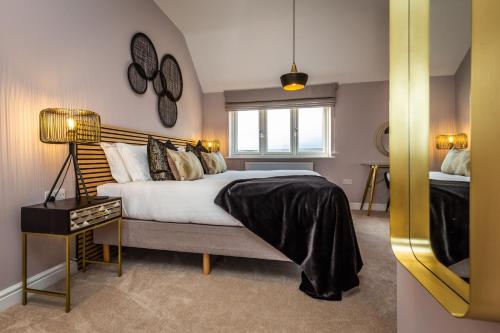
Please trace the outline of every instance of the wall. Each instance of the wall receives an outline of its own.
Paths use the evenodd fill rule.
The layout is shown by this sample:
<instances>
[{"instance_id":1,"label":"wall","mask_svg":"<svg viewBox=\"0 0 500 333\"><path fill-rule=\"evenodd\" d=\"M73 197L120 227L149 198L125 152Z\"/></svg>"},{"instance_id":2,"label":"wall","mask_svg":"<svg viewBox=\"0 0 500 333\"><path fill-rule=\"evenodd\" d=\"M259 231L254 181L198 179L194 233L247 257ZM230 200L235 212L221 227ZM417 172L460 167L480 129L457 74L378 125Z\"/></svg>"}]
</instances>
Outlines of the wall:
<instances>
[{"instance_id":1,"label":"wall","mask_svg":"<svg viewBox=\"0 0 500 333\"><path fill-rule=\"evenodd\" d=\"M442 162L447 154L448 150L439 150L435 148L435 139L437 135L444 134L454 134L456 125L455 96L455 80L454 76L442 76L438 77L432 77L430 81L430 116L429 139L429 148L430 170L440 171Z\"/></svg>"},{"instance_id":2,"label":"wall","mask_svg":"<svg viewBox=\"0 0 500 333\"><path fill-rule=\"evenodd\" d=\"M368 171L367 167L361 166L362 162L379 161L387 162L389 160L377 151L373 141L374 134L378 126L388 120L388 82L370 82L368 83L340 84L337 94L337 104L335 108L334 135L336 154L334 159L306 159L314 161L315 169L330 180L340 185L345 191L352 203L360 203L362 197ZM453 133L455 100L453 75L444 77L433 77L431 81L430 100L431 116L433 120L431 124L431 137L441 133ZM222 152L228 154L228 116L224 109L224 93L210 93L203 96L203 137L208 138L218 138L221 142ZM387 192L384 182L377 184L375 203L383 204L387 202ZM444 154L433 148L435 140L431 139L431 160L435 166L440 165ZM251 159L228 159L228 165L234 169L244 169L244 161L251 161ZM353 179L353 185L342 185L342 179Z\"/></svg>"},{"instance_id":3,"label":"wall","mask_svg":"<svg viewBox=\"0 0 500 333\"><path fill-rule=\"evenodd\" d=\"M341 185L352 202L360 203L369 168L359 165L364 162L379 161L387 162L388 158L382 155L377 151L373 142L373 136L378 126L388 120L388 82L371 82L367 83L346 84L340 85L337 92L337 104L334 111L336 120L332 119L333 139L336 151L335 158L325 159L305 159L314 162L315 170L337 184L342 184L342 179L348 178L353 180L353 185ZM221 142L222 151L227 157L228 149L228 115L224 108L224 93L210 93L203 96L203 136L207 138L218 138ZM387 200L387 191L383 183L378 183L375 202L385 204ZM233 169L244 169L244 161L252 161L252 159L228 159L228 166Z\"/></svg>"},{"instance_id":4,"label":"wall","mask_svg":"<svg viewBox=\"0 0 500 333\"><path fill-rule=\"evenodd\" d=\"M202 93L192 61L183 36L175 26L151 0L46 0L42 1L24 0L1 0L0 5L0 235L0 290L21 280L20 206L42 202L44 191L49 188L67 152L67 146L42 144L38 138L38 112L47 107L70 107L89 108L101 114L103 123L142 130L158 132L171 136L198 138L201 134ZM128 85L126 70L130 60L130 39L136 31L144 31L152 40L160 57L166 53L172 53L180 63L184 80L184 93L179 105L178 123L173 129L166 129L160 125L156 110L157 100L150 85L145 95L135 95ZM29 274L33 275L63 261L63 244L50 239L34 239L29 248L30 264ZM64 186L70 196L73 191L73 179L69 179Z\"/></svg>"},{"instance_id":5,"label":"wall","mask_svg":"<svg viewBox=\"0 0 500 333\"><path fill-rule=\"evenodd\" d=\"M444 332L465 333L476 332L487 333L500 332L500 323L489 322L465 319L457 319L450 315L417 281L403 266L398 263L397 268L397 331L403 333L440 333Z\"/></svg>"},{"instance_id":6,"label":"wall","mask_svg":"<svg viewBox=\"0 0 500 333\"><path fill-rule=\"evenodd\" d=\"M466 133L470 137L470 98L471 76L471 52L469 50L455 73L455 96L457 133Z\"/></svg>"}]
</instances>

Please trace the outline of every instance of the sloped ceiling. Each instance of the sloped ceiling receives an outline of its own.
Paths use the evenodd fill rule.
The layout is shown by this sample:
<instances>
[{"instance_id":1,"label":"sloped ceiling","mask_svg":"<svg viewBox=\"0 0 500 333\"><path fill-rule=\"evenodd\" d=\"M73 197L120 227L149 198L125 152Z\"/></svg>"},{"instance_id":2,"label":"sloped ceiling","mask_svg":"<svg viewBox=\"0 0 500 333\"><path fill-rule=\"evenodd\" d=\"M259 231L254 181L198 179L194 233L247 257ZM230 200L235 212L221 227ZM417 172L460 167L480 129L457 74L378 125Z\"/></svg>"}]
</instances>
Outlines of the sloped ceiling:
<instances>
[{"instance_id":1,"label":"sloped ceiling","mask_svg":"<svg viewBox=\"0 0 500 333\"><path fill-rule=\"evenodd\" d=\"M154 0L184 34L194 62L204 92L215 92L227 90L271 87L280 86L279 76L290 69L292 52L292 0ZM334 82L347 83L387 80L389 71L388 0L296 0L296 60L299 70L309 73L309 84ZM465 42L449 36L464 30L460 24L463 20L463 4L471 0L431 0L452 6L458 18L447 12L442 13L445 17L452 16L448 25L442 25L433 43L439 49L435 53L438 59L433 62L433 72L441 74L453 74L468 48ZM451 41L454 45L449 47Z\"/></svg>"}]
</instances>

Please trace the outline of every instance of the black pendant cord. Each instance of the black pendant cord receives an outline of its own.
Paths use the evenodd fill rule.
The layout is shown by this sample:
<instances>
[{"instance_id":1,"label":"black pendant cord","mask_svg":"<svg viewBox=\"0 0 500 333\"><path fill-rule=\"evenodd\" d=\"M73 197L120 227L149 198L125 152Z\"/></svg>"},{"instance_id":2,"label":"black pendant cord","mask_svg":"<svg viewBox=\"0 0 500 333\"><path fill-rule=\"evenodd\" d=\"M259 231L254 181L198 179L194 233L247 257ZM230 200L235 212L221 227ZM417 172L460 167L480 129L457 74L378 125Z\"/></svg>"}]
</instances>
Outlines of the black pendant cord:
<instances>
[{"instance_id":1,"label":"black pendant cord","mask_svg":"<svg viewBox=\"0 0 500 333\"><path fill-rule=\"evenodd\" d=\"M295 0L293 0L293 13L292 17L293 17L292 21L293 27L293 62L291 63L295 64Z\"/></svg>"}]
</instances>

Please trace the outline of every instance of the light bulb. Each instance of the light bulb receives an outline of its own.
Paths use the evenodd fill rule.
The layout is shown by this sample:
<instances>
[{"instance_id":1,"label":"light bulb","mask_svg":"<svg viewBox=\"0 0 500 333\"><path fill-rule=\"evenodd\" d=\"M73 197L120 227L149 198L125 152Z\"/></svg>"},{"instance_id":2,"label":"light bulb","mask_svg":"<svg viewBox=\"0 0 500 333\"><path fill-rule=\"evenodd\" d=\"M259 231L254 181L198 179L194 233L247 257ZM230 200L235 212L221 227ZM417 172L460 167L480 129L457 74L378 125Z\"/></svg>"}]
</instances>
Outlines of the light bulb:
<instances>
[{"instance_id":1,"label":"light bulb","mask_svg":"<svg viewBox=\"0 0 500 333\"><path fill-rule=\"evenodd\" d=\"M73 130L75 128L76 124L75 120L72 118L68 118L67 121L67 125L69 130Z\"/></svg>"}]
</instances>

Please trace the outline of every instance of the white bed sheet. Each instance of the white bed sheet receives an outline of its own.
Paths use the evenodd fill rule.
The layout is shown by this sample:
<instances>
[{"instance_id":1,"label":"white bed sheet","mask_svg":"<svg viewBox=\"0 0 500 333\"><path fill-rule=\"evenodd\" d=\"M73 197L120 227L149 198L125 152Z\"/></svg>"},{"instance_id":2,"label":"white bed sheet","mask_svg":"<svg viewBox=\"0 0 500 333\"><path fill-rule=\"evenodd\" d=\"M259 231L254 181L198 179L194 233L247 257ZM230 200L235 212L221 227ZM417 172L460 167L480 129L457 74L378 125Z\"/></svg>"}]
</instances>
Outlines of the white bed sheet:
<instances>
[{"instance_id":1,"label":"white bed sheet","mask_svg":"<svg viewBox=\"0 0 500 333\"><path fill-rule=\"evenodd\" d=\"M441 172L440 172L433 171L429 172L429 179L445 181L453 181L470 182L470 177L465 176L448 174Z\"/></svg>"},{"instance_id":2,"label":"white bed sheet","mask_svg":"<svg viewBox=\"0 0 500 333\"><path fill-rule=\"evenodd\" d=\"M96 195L122 197L123 216L128 218L164 222L189 223L230 226L241 226L240 222L227 213L221 208L214 204L214 199L222 187L237 179L262 178L277 176L298 175L320 175L316 172L303 170L274 170L270 171L229 171L214 175L205 175L203 179L192 181L140 181L120 184L116 183L111 183L98 186Z\"/></svg>"}]
</instances>

